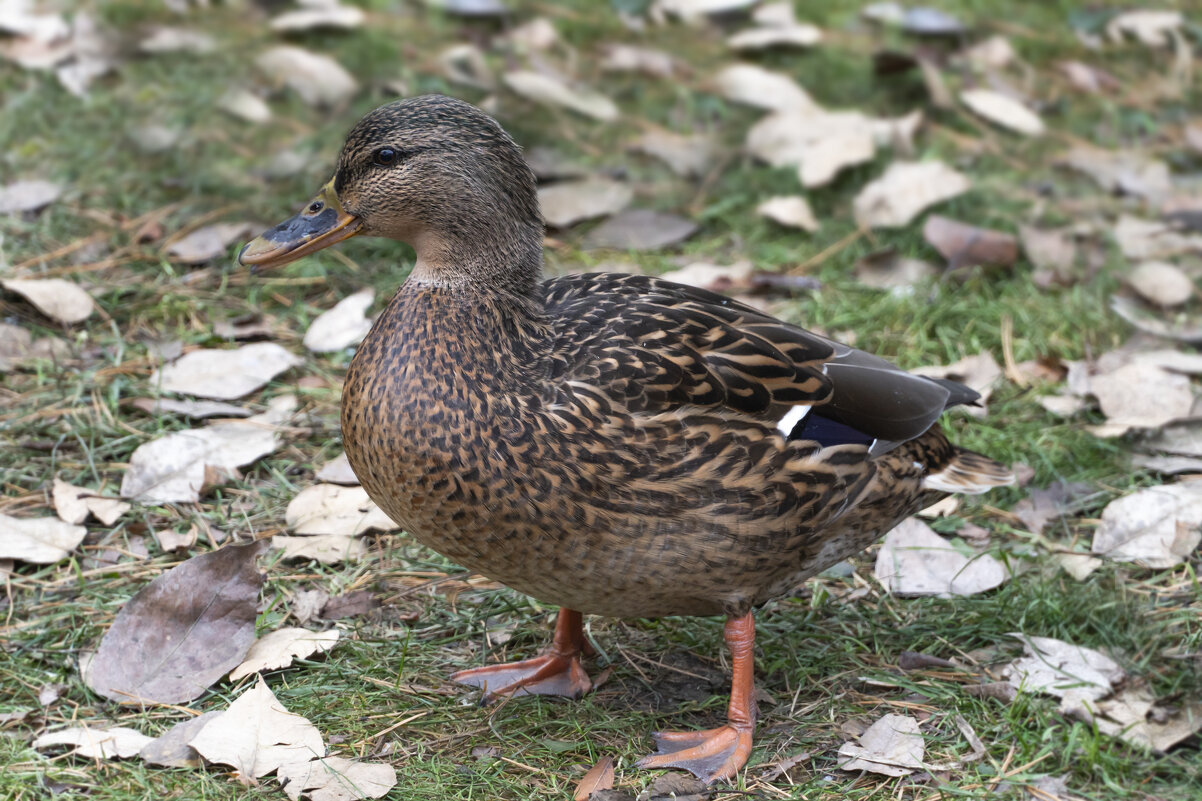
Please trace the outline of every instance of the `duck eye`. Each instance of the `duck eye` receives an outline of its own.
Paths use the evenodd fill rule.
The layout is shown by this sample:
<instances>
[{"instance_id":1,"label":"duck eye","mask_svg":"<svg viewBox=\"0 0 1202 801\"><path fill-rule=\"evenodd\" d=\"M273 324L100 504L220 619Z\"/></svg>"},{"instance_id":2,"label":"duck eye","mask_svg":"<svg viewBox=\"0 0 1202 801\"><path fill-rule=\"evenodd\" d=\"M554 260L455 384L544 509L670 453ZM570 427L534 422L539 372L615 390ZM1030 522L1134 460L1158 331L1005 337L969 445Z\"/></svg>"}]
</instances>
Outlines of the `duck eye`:
<instances>
[{"instance_id":1,"label":"duck eye","mask_svg":"<svg viewBox=\"0 0 1202 801\"><path fill-rule=\"evenodd\" d=\"M398 154L396 150L392 148L380 148L373 155L373 161L376 165L383 166L389 166L395 163L398 158Z\"/></svg>"},{"instance_id":2,"label":"duck eye","mask_svg":"<svg viewBox=\"0 0 1202 801\"><path fill-rule=\"evenodd\" d=\"M319 200L312 202L308 208L308 213L315 214L321 211L324 207L324 202Z\"/></svg>"}]
</instances>

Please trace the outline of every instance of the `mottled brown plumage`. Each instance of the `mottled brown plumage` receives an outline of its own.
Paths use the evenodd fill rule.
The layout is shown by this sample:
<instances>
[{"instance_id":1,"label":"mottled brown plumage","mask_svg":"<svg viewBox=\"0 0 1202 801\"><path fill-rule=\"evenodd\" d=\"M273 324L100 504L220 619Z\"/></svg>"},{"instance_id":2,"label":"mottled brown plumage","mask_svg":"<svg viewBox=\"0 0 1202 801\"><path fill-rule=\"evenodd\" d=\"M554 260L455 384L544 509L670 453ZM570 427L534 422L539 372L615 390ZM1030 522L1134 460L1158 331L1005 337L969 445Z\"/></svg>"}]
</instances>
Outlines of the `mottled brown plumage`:
<instances>
[{"instance_id":1,"label":"mottled brown plumage","mask_svg":"<svg viewBox=\"0 0 1202 801\"><path fill-rule=\"evenodd\" d=\"M418 263L357 352L346 378L342 416L345 452L370 496L414 537L465 566L564 610L551 653L525 663L467 671L458 678L493 691L575 694L589 687L580 662L579 612L616 616L727 615L727 640L737 657L729 724L710 732L663 735L651 765L685 767L710 780L728 777L744 763L751 746L751 610L861 549L944 490L977 492L1011 481L1005 467L950 444L935 421L946 406L976 399L960 385L917 378L869 354L835 343L717 294L644 276L593 274L541 280L541 225L533 176L509 136L489 117L459 101L427 95L371 111L348 135L332 184L302 213L246 247L246 263L279 264L358 232L412 243Z\"/></svg>"}]
</instances>

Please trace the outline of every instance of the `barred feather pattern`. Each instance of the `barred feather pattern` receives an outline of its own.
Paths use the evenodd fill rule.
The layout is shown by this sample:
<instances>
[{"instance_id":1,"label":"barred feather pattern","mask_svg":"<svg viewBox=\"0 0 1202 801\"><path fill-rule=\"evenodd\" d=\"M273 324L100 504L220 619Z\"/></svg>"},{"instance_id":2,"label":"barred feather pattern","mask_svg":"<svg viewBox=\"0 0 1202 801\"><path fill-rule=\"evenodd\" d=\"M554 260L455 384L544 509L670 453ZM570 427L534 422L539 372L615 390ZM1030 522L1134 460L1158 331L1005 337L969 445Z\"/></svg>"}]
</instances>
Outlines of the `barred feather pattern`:
<instances>
[{"instance_id":1,"label":"barred feather pattern","mask_svg":"<svg viewBox=\"0 0 1202 801\"><path fill-rule=\"evenodd\" d=\"M463 565L541 600L584 612L624 617L694 614L741 615L866 546L920 506L931 493L922 482L962 458L936 425L878 457L869 457L867 446L786 439L775 425L793 406L828 404L835 389L823 366L836 356L831 342L716 294L642 276L596 274L553 279L543 283L541 303L484 290L406 283L374 325L348 371L343 400L343 436L348 458L371 497L415 538Z\"/></svg>"}]
</instances>

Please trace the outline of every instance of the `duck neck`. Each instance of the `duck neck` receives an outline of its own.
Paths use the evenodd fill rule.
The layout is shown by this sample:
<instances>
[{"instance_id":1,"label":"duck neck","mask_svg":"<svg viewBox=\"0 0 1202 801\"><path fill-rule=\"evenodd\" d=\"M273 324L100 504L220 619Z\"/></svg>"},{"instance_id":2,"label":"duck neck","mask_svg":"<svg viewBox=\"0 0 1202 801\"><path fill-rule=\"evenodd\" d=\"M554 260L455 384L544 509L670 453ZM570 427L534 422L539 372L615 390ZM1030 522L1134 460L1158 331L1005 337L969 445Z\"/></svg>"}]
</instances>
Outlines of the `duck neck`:
<instances>
[{"instance_id":1,"label":"duck neck","mask_svg":"<svg viewBox=\"0 0 1202 801\"><path fill-rule=\"evenodd\" d=\"M509 298L524 306L536 301L541 307L541 297L538 290L542 280L542 228L514 222L507 230L478 230L449 233L432 231L412 237L417 259L409 281L421 286L442 288L460 293Z\"/></svg>"}]
</instances>

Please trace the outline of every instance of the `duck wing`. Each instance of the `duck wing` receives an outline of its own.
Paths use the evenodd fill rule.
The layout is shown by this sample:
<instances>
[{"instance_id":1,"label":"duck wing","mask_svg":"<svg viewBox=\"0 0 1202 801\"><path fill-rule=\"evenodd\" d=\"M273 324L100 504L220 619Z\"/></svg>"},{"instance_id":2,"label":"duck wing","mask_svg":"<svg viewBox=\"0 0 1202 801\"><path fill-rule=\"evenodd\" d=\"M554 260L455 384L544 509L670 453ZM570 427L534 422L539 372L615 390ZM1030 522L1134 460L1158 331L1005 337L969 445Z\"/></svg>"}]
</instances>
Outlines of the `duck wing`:
<instances>
[{"instance_id":1,"label":"duck wing","mask_svg":"<svg viewBox=\"0 0 1202 801\"><path fill-rule=\"evenodd\" d=\"M595 394L636 414L657 414L697 407L778 426L789 439L861 441L876 455L926 432L948 406L976 401L977 393L955 382L914 376L883 359L784 322L720 294L648 276L598 273L553 278L545 283L545 304L554 339L548 377L554 385L570 384L574 391Z\"/></svg>"}]
</instances>

